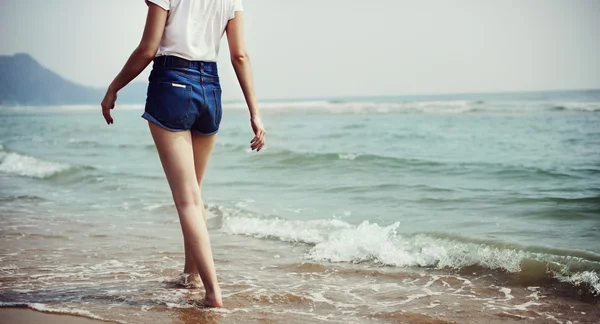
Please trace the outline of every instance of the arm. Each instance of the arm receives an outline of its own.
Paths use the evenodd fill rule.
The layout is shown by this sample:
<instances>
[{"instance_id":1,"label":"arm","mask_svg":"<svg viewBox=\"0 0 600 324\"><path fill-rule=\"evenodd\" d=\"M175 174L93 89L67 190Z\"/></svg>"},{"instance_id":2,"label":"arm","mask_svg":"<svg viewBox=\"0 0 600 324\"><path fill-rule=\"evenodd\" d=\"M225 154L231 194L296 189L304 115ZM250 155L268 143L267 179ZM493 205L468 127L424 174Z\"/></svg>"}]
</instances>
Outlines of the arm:
<instances>
[{"instance_id":1,"label":"arm","mask_svg":"<svg viewBox=\"0 0 600 324\"><path fill-rule=\"evenodd\" d=\"M243 12L235 12L235 17L228 22L226 29L227 36L232 63L247 104L249 109L251 121L251 125L255 135L251 142L251 148L260 151L265 143L266 132L263 127L256 97L254 86L253 74L248 52L247 52L244 40L244 31L243 27L244 23L243 16Z\"/></svg>"},{"instance_id":2,"label":"arm","mask_svg":"<svg viewBox=\"0 0 600 324\"><path fill-rule=\"evenodd\" d=\"M117 98L117 92L123 88L143 71L153 59L157 52L164 30L167 18L167 11L152 3L148 2L149 7L144 31L140 43L130 56L123 68L110 85L102 102L102 111L107 124L113 124L113 119L110 114L110 110L113 109Z\"/></svg>"}]
</instances>

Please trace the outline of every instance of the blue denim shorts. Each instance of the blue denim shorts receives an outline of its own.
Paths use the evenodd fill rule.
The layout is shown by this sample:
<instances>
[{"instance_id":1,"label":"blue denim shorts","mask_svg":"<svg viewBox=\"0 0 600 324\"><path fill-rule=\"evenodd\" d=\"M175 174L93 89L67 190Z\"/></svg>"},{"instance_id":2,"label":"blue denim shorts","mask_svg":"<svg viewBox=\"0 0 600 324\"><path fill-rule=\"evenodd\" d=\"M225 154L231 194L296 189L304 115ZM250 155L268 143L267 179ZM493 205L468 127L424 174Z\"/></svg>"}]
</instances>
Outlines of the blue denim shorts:
<instances>
[{"instance_id":1,"label":"blue denim shorts","mask_svg":"<svg viewBox=\"0 0 600 324\"><path fill-rule=\"evenodd\" d=\"M153 69L150 75L145 110L142 117L170 131L184 131L188 130L201 135L211 135L217 133L222 116L221 90L216 62L189 61L175 56L161 56L154 59Z\"/></svg>"}]
</instances>

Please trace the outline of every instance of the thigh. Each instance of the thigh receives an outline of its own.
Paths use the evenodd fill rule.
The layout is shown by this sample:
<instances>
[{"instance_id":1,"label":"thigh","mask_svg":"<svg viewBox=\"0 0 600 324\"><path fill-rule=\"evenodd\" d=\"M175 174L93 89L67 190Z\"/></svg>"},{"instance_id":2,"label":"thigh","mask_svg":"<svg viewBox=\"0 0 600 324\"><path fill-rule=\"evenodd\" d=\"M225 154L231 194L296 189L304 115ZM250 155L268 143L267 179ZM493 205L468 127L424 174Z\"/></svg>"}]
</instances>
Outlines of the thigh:
<instances>
[{"instance_id":1,"label":"thigh","mask_svg":"<svg viewBox=\"0 0 600 324\"><path fill-rule=\"evenodd\" d=\"M192 133L193 150L194 162L196 177L198 185L201 187L204 174L212 151L216 140L216 135L200 135Z\"/></svg>"},{"instance_id":2,"label":"thigh","mask_svg":"<svg viewBox=\"0 0 600 324\"><path fill-rule=\"evenodd\" d=\"M159 154L160 159L176 204L183 203L191 203L198 199L199 193L198 183L195 181L196 177L194 165L194 153L192 143L191 135L190 131L173 132L166 130L149 121L150 130Z\"/></svg>"}]
</instances>

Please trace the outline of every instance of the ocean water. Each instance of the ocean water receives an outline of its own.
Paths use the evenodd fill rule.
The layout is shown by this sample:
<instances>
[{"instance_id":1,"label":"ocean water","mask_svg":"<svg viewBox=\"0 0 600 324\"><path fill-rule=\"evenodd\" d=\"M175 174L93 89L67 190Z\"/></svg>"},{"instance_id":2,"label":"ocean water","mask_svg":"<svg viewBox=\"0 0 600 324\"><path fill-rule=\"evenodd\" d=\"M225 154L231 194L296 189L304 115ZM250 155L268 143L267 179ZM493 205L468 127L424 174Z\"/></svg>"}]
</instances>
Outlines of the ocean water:
<instances>
[{"instance_id":1,"label":"ocean water","mask_svg":"<svg viewBox=\"0 0 600 324\"><path fill-rule=\"evenodd\" d=\"M183 244L177 216L146 122L140 118L142 106L116 107L114 126L106 126L97 107L0 107L0 305L67 313L127 323L164 322L182 323L205 322L365 323L450 321L476 323L514 322L551 323L596 323L600 313L600 90L583 91L361 98L326 100L266 102L261 106L269 137L266 149L257 154L248 148L252 136L244 104L226 103L223 122L205 180L203 196L208 209L211 238L226 308L208 311L197 306L203 291L178 285L183 264Z\"/></svg>"}]
</instances>

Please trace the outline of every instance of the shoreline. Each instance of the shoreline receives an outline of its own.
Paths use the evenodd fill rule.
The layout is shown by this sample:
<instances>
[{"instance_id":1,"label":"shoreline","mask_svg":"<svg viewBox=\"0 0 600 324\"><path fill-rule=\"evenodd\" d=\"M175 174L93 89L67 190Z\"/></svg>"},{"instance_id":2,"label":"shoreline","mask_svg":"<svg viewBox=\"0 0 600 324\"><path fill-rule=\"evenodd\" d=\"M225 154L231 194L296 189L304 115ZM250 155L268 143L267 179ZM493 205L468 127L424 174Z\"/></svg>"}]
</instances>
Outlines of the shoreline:
<instances>
[{"instance_id":1,"label":"shoreline","mask_svg":"<svg viewBox=\"0 0 600 324\"><path fill-rule=\"evenodd\" d=\"M69 314L64 314L38 311L27 307L2 307L0 310L0 324L32 324L36 323L57 324L91 324L116 323L112 321L103 321L89 318L84 316L80 316Z\"/></svg>"}]
</instances>

